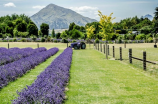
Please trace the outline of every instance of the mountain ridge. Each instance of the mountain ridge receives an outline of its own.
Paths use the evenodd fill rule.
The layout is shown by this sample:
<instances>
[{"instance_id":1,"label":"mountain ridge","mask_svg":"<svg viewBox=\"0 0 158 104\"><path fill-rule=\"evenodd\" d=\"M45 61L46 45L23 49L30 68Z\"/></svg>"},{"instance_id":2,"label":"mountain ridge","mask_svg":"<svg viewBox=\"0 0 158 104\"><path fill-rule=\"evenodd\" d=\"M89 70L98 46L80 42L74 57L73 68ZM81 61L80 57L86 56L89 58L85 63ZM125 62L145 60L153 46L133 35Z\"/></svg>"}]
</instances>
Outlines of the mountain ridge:
<instances>
[{"instance_id":1,"label":"mountain ridge","mask_svg":"<svg viewBox=\"0 0 158 104\"><path fill-rule=\"evenodd\" d=\"M43 23L45 23L49 24L49 28L52 29L57 29L68 28L70 23L74 22L76 24L80 26L85 26L85 24L97 21L98 20L92 19L88 18L90 17L85 17L78 13L77 13L74 11L70 9L58 6L54 4L50 4L45 7L46 8L41 9L41 10L30 17L32 21L36 24L39 29L41 27L39 26Z\"/></svg>"}]
</instances>

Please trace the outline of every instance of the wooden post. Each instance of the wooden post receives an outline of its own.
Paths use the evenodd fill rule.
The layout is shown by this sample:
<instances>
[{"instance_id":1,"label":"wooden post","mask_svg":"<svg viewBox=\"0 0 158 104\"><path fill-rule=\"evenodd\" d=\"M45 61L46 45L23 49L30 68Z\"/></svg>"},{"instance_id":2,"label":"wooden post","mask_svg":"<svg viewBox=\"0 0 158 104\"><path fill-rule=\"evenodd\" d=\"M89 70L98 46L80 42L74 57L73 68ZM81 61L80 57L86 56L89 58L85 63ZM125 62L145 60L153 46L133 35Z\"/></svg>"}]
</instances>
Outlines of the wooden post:
<instances>
[{"instance_id":1,"label":"wooden post","mask_svg":"<svg viewBox=\"0 0 158 104\"><path fill-rule=\"evenodd\" d=\"M9 42L8 44L8 50L9 48Z\"/></svg>"},{"instance_id":2,"label":"wooden post","mask_svg":"<svg viewBox=\"0 0 158 104\"><path fill-rule=\"evenodd\" d=\"M106 59L108 59L108 53L107 44L107 40L106 42Z\"/></svg>"},{"instance_id":3,"label":"wooden post","mask_svg":"<svg viewBox=\"0 0 158 104\"><path fill-rule=\"evenodd\" d=\"M122 47L120 47L120 61L122 61Z\"/></svg>"},{"instance_id":4,"label":"wooden post","mask_svg":"<svg viewBox=\"0 0 158 104\"><path fill-rule=\"evenodd\" d=\"M105 43L104 45L104 55L105 53Z\"/></svg>"},{"instance_id":5,"label":"wooden post","mask_svg":"<svg viewBox=\"0 0 158 104\"><path fill-rule=\"evenodd\" d=\"M129 52L129 61L132 65L132 49L130 47Z\"/></svg>"},{"instance_id":6,"label":"wooden post","mask_svg":"<svg viewBox=\"0 0 158 104\"><path fill-rule=\"evenodd\" d=\"M98 52L99 50L99 42L98 44Z\"/></svg>"},{"instance_id":7,"label":"wooden post","mask_svg":"<svg viewBox=\"0 0 158 104\"><path fill-rule=\"evenodd\" d=\"M39 44L37 42L37 48L39 48Z\"/></svg>"},{"instance_id":8,"label":"wooden post","mask_svg":"<svg viewBox=\"0 0 158 104\"><path fill-rule=\"evenodd\" d=\"M109 52L109 44L108 47L108 55L110 55Z\"/></svg>"},{"instance_id":9,"label":"wooden post","mask_svg":"<svg viewBox=\"0 0 158 104\"><path fill-rule=\"evenodd\" d=\"M115 58L115 49L113 45L113 58Z\"/></svg>"},{"instance_id":10,"label":"wooden post","mask_svg":"<svg viewBox=\"0 0 158 104\"><path fill-rule=\"evenodd\" d=\"M144 51L143 54L143 68L146 72L146 51Z\"/></svg>"},{"instance_id":11,"label":"wooden post","mask_svg":"<svg viewBox=\"0 0 158 104\"><path fill-rule=\"evenodd\" d=\"M67 49L68 47L68 41L67 43Z\"/></svg>"},{"instance_id":12,"label":"wooden post","mask_svg":"<svg viewBox=\"0 0 158 104\"><path fill-rule=\"evenodd\" d=\"M101 51L102 53L102 43L100 43Z\"/></svg>"},{"instance_id":13,"label":"wooden post","mask_svg":"<svg viewBox=\"0 0 158 104\"><path fill-rule=\"evenodd\" d=\"M124 48L126 48L126 41L124 41Z\"/></svg>"}]
</instances>

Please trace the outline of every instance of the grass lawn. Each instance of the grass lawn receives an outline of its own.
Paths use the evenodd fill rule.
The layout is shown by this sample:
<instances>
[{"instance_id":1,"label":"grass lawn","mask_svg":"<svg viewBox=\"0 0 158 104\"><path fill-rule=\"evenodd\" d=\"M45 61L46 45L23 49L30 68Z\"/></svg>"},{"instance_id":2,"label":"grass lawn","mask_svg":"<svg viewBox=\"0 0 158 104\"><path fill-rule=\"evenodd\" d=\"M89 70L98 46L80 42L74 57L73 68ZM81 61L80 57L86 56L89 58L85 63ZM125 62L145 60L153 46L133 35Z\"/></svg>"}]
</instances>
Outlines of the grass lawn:
<instances>
[{"instance_id":1,"label":"grass lawn","mask_svg":"<svg viewBox=\"0 0 158 104\"><path fill-rule=\"evenodd\" d=\"M73 54L72 64L70 72L70 80L66 94L68 98L65 102L65 104L157 104L158 102L158 87L157 89L158 83L158 79L155 78L137 69L137 68L123 62L122 62L115 60L107 60L105 59L105 55L95 50L75 50L74 49Z\"/></svg>"},{"instance_id":2,"label":"grass lawn","mask_svg":"<svg viewBox=\"0 0 158 104\"><path fill-rule=\"evenodd\" d=\"M52 56L44 62L39 65L35 67L36 68L31 70L23 76L19 78L13 82L11 82L5 87L0 90L0 104L8 104L8 103L10 104L12 99L13 101L17 95L16 91L19 90L17 91L21 91L24 87L25 89L26 85L31 85L40 73L49 65L50 65L50 64L59 54L63 52L63 50L59 50L54 56Z\"/></svg>"}]
</instances>

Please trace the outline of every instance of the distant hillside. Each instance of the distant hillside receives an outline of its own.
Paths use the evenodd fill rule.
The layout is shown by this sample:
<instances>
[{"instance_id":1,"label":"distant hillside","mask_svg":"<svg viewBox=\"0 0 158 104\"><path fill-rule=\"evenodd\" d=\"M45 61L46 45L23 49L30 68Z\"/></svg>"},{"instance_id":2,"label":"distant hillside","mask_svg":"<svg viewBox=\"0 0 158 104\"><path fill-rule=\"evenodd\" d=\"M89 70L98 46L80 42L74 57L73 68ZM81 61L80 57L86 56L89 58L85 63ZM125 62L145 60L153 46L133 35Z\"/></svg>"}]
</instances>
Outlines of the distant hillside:
<instances>
[{"instance_id":1,"label":"distant hillside","mask_svg":"<svg viewBox=\"0 0 158 104\"><path fill-rule=\"evenodd\" d=\"M146 15L142 17L145 18L147 18L152 21L153 20L153 16L149 14Z\"/></svg>"},{"instance_id":2,"label":"distant hillside","mask_svg":"<svg viewBox=\"0 0 158 104\"><path fill-rule=\"evenodd\" d=\"M52 31L53 27L55 29L63 29L68 28L70 23L74 22L76 24L80 26L85 26L85 24L90 23L98 20L87 18L89 17L85 17L69 9L64 8L53 4L50 4L44 8L37 13L32 16L31 15L31 20L35 22L33 23L35 23L39 29L42 23L46 23L49 24L49 27Z\"/></svg>"}]
</instances>

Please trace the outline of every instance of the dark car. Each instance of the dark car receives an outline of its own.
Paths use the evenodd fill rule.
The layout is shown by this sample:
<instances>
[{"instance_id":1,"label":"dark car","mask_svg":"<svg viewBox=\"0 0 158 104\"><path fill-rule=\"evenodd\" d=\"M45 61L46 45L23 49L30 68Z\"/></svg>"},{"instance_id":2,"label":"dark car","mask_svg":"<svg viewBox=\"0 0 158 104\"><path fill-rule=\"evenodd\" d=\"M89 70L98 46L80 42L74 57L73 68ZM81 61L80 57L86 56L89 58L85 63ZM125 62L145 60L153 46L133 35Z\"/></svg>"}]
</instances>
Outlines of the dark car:
<instances>
[{"instance_id":1,"label":"dark car","mask_svg":"<svg viewBox=\"0 0 158 104\"><path fill-rule=\"evenodd\" d=\"M79 48L84 49L86 48L86 44L83 42L74 42L76 43L71 43L71 46L69 47L76 49L81 49Z\"/></svg>"}]
</instances>

